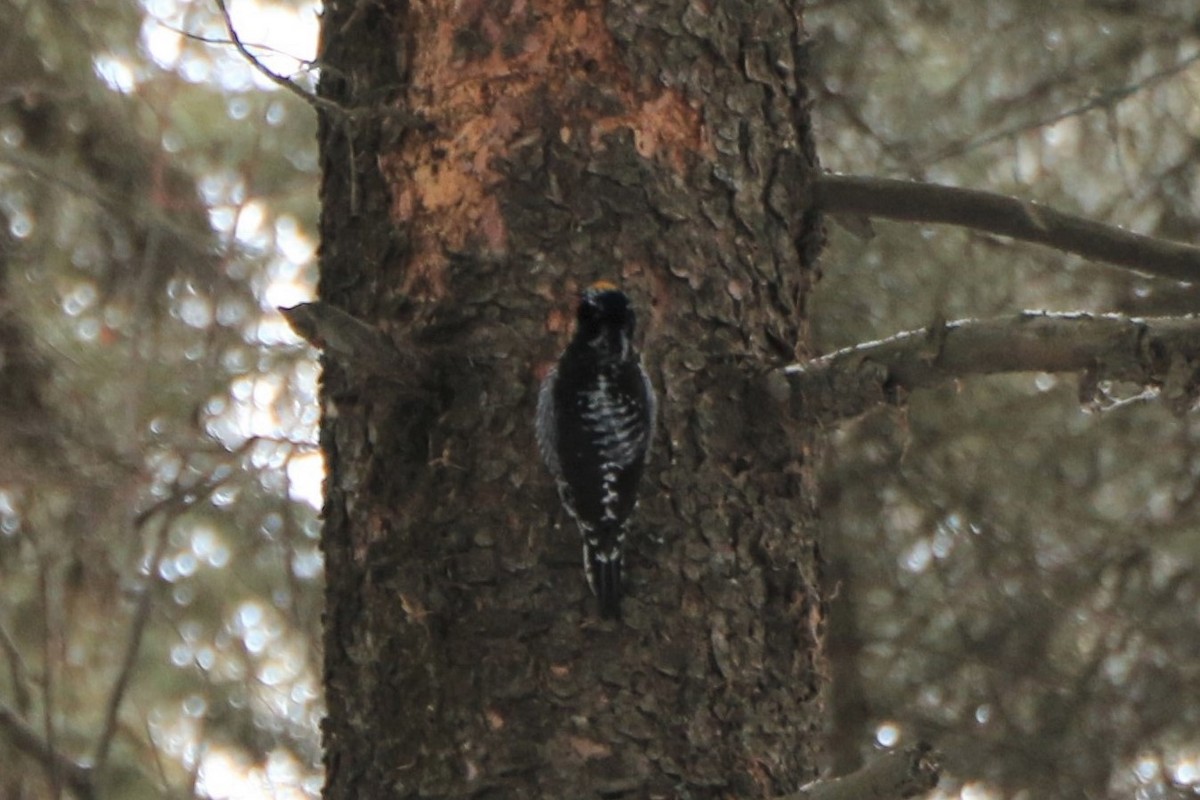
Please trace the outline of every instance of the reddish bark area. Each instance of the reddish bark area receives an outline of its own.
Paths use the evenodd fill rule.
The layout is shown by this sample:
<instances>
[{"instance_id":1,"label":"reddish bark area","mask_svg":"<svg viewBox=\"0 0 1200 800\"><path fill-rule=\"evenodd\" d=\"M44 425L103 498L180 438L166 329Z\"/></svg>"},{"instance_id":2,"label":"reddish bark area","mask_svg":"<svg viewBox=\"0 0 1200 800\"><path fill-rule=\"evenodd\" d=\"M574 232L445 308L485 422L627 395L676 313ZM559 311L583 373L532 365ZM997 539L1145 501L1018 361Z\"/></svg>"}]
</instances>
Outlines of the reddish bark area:
<instances>
[{"instance_id":1,"label":"reddish bark area","mask_svg":"<svg viewBox=\"0 0 1200 800\"><path fill-rule=\"evenodd\" d=\"M602 154L612 134L629 133L638 156L664 164L681 176L698 156L712 156L697 101L689 102L679 89L666 87L646 76L635 76L629 71L603 18L603 5L558 1L540 3L440 2L413 4L404 36L413 46L405 100L409 110L421 116L432 130L405 137L400 147L380 155L380 167L393 190L391 215L396 224L410 226L415 235L404 291L433 299L445 293L446 250L470 249L496 257L509 252L509 230L500 203L509 186L504 164L533 139L551 135L567 146L582 138L585 149Z\"/></svg>"}]
</instances>

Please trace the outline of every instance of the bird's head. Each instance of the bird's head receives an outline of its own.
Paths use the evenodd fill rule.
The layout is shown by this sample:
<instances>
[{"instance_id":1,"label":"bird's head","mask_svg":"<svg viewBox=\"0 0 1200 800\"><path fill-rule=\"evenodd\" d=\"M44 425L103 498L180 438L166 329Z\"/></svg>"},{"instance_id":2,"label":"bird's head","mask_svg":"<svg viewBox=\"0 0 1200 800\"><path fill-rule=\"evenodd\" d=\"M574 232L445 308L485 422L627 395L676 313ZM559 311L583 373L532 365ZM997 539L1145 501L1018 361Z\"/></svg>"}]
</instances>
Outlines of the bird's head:
<instances>
[{"instance_id":1,"label":"bird's head","mask_svg":"<svg viewBox=\"0 0 1200 800\"><path fill-rule=\"evenodd\" d=\"M602 359L618 359L623 361L631 358L636 316L628 297L615 285L606 281L598 281L587 287L581 294L577 313L576 340L595 350Z\"/></svg>"}]
</instances>

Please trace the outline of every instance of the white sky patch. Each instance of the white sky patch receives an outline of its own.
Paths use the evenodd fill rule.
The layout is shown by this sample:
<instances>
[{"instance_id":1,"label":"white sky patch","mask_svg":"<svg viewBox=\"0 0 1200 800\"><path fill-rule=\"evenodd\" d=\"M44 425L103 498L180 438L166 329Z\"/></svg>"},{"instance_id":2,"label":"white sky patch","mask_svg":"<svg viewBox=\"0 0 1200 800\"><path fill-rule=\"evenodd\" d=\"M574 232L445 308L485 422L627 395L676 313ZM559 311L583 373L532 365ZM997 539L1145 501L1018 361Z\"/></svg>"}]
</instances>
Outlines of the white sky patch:
<instances>
[{"instance_id":1,"label":"white sky patch","mask_svg":"<svg viewBox=\"0 0 1200 800\"><path fill-rule=\"evenodd\" d=\"M261 247L268 243L263 235L263 224L266 216L266 212L261 202L254 200L247 203L239 209L235 229L235 236L243 245Z\"/></svg>"},{"instance_id":2,"label":"white sky patch","mask_svg":"<svg viewBox=\"0 0 1200 800\"><path fill-rule=\"evenodd\" d=\"M228 3L229 11L239 38L266 68L279 75L292 78L304 66L303 62L315 59L318 34L318 20L312 6L292 7L254 2L247 0L237 0ZM276 85L255 69L253 79L256 87L262 89L279 89Z\"/></svg>"},{"instance_id":3,"label":"white sky patch","mask_svg":"<svg viewBox=\"0 0 1200 800\"><path fill-rule=\"evenodd\" d=\"M283 345L296 345L303 341L293 330L280 313L266 314L254 331L254 337L258 343L266 346ZM279 306L286 307L296 304L295 302L283 302ZM310 289L305 299L312 297Z\"/></svg>"},{"instance_id":4,"label":"white sky patch","mask_svg":"<svg viewBox=\"0 0 1200 800\"><path fill-rule=\"evenodd\" d=\"M105 55L94 58L93 62L96 72L109 87L124 94L132 93L137 86L133 69L127 62L110 55Z\"/></svg>"},{"instance_id":5,"label":"white sky patch","mask_svg":"<svg viewBox=\"0 0 1200 800\"><path fill-rule=\"evenodd\" d=\"M968 782L962 788L960 792L960 797L964 800L996 800L1001 796L985 784L978 782Z\"/></svg>"},{"instance_id":6,"label":"white sky patch","mask_svg":"<svg viewBox=\"0 0 1200 800\"><path fill-rule=\"evenodd\" d=\"M236 447L249 438L254 436L272 438L289 436L289 432L279 416L276 403L283 389L283 378L270 374L248 374L234 380L231 385L230 394L232 402L216 414L208 426L208 432L229 447ZM255 463L256 467L267 466L262 463Z\"/></svg>"},{"instance_id":7,"label":"white sky patch","mask_svg":"<svg viewBox=\"0 0 1200 800\"><path fill-rule=\"evenodd\" d=\"M287 471L289 483L289 496L292 500L307 503L315 509L321 509L323 501L323 482L326 474L323 456L318 450L293 456L288 462Z\"/></svg>"},{"instance_id":8,"label":"white sky patch","mask_svg":"<svg viewBox=\"0 0 1200 800\"><path fill-rule=\"evenodd\" d=\"M289 262L299 265L304 265L310 262L315 254L316 247L314 242L305 236L294 218L288 215L283 215L278 218L275 225L276 246Z\"/></svg>"},{"instance_id":9,"label":"white sky patch","mask_svg":"<svg viewBox=\"0 0 1200 800\"><path fill-rule=\"evenodd\" d=\"M146 20L142 30L142 39L147 52L157 65L166 69L173 69L180 59L184 38L180 33L157 20L152 18Z\"/></svg>"},{"instance_id":10,"label":"white sky patch","mask_svg":"<svg viewBox=\"0 0 1200 800\"><path fill-rule=\"evenodd\" d=\"M264 292L264 306L269 309L292 306L297 303L310 301L313 297L311 284L296 274L287 274L291 270L286 270L274 276Z\"/></svg>"},{"instance_id":11,"label":"white sky patch","mask_svg":"<svg viewBox=\"0 0 1200 800\"><path fill-rule=\"evenodd\" d=\"M233 800L243 798L272 796L267 790L263 775L260 770L248 764L236 754L223 748L206 753L202 760L197 787L198 794L216 800Z\"/></svg>"},{"instance_id":12,"label":"white sky patch","mask_svg":"<svg viewBox=\"0 0 1200 800\"><path fill-rule=\"evenodd\" d=\"M242 91L252 88L278 90L278 86L247 63L231 44L221 16L214 5L188 0L141 0L148 17L141 31L144 49L161 68L178 70L190 81L212 80L229 91ZM315 7L306 3L292 5L265 3L254 0L228 0L227 5L237 36L266 68L284 77L295 78L307 63L315 58L319 25ZM187 54L192 45L179 31L186 31L214 41L209 56L213 63L205 64ZM206 46L196 41L195 46Z\"/></svg>"}]
</instances>

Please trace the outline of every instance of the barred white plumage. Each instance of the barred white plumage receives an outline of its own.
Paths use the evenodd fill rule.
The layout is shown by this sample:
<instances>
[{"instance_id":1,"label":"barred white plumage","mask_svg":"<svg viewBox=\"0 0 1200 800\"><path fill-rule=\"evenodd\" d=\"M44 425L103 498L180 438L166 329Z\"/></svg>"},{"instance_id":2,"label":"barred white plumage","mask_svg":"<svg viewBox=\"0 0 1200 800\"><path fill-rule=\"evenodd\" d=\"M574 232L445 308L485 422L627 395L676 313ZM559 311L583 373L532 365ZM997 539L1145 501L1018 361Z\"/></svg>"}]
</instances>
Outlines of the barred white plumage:
<instances>
[{"instance_id":1,"label":"barred white plumage","mask_svg":"<svg viewBox=\"0 0 1200 800\"><path fill-rule=\"evenodd\" d=\"M630 517L636 505L638 488L653 436L656 405L653 389L632 342L636 316L627 296L611 283L597 281L581 294L574 337L539 390L536 431L542 457L555 479L562 504L577 525L583 538L585 576L598 601L602 617L619 616L624 546Z\"/></svg>"}]
</instances>

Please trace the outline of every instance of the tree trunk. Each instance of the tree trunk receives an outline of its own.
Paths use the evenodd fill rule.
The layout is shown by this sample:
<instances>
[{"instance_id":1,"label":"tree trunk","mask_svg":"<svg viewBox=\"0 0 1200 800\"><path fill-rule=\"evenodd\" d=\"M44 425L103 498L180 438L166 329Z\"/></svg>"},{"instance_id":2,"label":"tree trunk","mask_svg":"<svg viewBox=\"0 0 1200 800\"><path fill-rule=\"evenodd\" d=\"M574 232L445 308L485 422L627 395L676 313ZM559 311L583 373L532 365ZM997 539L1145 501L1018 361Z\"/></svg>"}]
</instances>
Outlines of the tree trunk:
<instances>
[{"instance_id":1,"label":"tree trunk","mask_svg":"<svg viewBox=\"0 0 1200 800\"><path fill-rule=\"evenodd\" d=\"M764 797L791 790L814 777L823 675L810 430L792 430L761 376L806 347L804 304L822 237L806 191L816 168L805 89L804 33L796 4L788 2L438 2L326 2L321 95L348 110L322 113L322 253L319 297L388 333L414 366L394 381L364 379L329 355L325 360L323 447L328 464L324 541L328 585L325 641L327 798L438 797ZM599 621L580 566L580 543L536 454L532 424L538 381L567 340L576 292L600 277L620 282L639 308L645 359L660 398L659 428L633 526L622 621Z\"/></svg>"}]
</instances>

